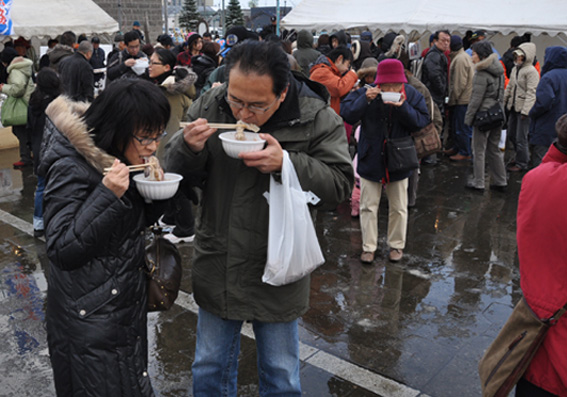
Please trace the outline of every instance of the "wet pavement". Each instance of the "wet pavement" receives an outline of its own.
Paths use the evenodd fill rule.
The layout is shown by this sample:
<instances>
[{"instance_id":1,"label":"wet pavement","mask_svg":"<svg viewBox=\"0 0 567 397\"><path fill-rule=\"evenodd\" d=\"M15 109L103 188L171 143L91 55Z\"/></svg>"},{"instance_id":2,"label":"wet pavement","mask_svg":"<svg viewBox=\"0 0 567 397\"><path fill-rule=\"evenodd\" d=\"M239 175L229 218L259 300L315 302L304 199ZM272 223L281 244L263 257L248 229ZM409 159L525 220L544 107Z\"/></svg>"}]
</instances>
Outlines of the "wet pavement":
<instances>
[{"instance_id":1,"label":"wet pavement","mask_svg":"<svg viewBox=\"0 0 567 397\"><path fill-rule=\"evenodd\" d=\"M480 193L463 189L471 167L468 163L456 164L444 159L437 165L422 168L417 205L410 210L407 244L402 261L396 264L388 263L385 236L387 221L386 199L380 209L378 258L370 265L360 264L361 239L358 219L352 219L347 205L338 206L337 211L318 213L317 231L327 263L312 274L311 309L300 321L302 387L305 396L407 396L464 397L481 395L476 369L479 358L505 321L520 296L517 250L515 237L517 200L522 175L511 174L507 193L488 191ZM54 390L49 363L44 322L47 261L43 240L33 238L32 216L35 179L30 169L15 171L10 165L17 160L17 150L0 150L0 312L0 396L54 396ZM181 296L171 311L149 315L150 373L157 396L191 396L191 363L195 344L196 307L192 299L190 273L191 244L182 244L180 250L186 263ZM258 396L254 341L249 328L244 327L238 383L240 396Z\"/></svg>"}]
</instances>

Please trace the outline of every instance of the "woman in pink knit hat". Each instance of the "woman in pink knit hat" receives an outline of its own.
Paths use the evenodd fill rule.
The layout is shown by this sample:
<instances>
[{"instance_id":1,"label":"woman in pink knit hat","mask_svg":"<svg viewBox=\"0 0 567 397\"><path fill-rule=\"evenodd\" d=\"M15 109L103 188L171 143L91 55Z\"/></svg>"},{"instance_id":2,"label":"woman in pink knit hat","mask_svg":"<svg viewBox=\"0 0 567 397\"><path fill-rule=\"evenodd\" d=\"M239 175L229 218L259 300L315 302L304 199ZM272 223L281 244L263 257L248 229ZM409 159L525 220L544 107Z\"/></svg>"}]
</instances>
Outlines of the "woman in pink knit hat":
<instances>
[{"instance_id":1,"label":"woman in pink knit hat","mask_svg":"<svg viewBox=\"0 0 567 397\"><path fill-rule=\"evenodd\" d=\"M387 138L401 138L421 129L430 122L428 110L423 96L407 83L403 65L398 59L386 59L378 64L375 83L359 89L349 94L341 104L341 115L347 123L354 124L361 120L361 131L358 146L358 160L357 171L361 179L360 218L363 244L361 258L362 263L372 263L377 249L378 233L378 210L384 185L389 205L388 232L387 241L389 248L389 261L396 262L401 260L406 241L407 223L408 179L412 171L389 172L384 153L384 146Z\"/></svg>"}]
</instances>

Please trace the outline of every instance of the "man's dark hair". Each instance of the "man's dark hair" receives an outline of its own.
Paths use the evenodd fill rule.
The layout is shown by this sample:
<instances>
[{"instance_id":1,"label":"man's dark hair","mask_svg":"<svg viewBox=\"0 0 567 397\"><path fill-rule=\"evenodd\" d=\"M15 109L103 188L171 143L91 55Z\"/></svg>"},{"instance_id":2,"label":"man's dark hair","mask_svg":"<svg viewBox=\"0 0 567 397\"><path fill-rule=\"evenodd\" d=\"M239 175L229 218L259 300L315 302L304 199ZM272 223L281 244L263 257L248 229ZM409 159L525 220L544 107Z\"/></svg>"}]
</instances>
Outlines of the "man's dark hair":
<instances>
[{"instance_id":1,"label":"man's dark hair","mask_svg":"<svg viewBox=\"0 0 567 397\"><path fill-rule=\"evenodd\" d=\"M76 36L74 32L70 31L65 31L61 36L59 42L63 45L71 46L72 48L76 41Z\"/></svg>"},{"instance_id":2,"label":"man's dark hair","mask_svg":"<svg viewBox=\"0 0 567 397\"><path fill-rule=\"evenodd\" d=\"M139 79L120 79L111 83L92 103L83 117L94 139L96 146L117 157L123 159L125 149L135 133L139 132L151 134L160 133L164 130L170 116L170 104L160 88L151 82Z\"/></svg>"},{"instance_id":3,"label":"man's dark hair","mask_svg":"<svg viewBox=\"0 0 567 397\"><path fill-rule=\"evenodd\" d=\"M435 32L433 36L433 40L439 40L439 35L440 33L444 33L450 36L451 36L451 33L447 30L439 30Z\"/></svg>"},{"instance_id":4,"label":"man's dark hair","mask_svg":"<svg viewBox=\"0 0 567 397\"><path fill-rule=\"evenodd\" d=\"M124 36L124 43L127 45L131 42L135 40L139 40L140 38L139 34L135 31L129 31L131 32L127 32Z\"/></svg>"},{"instance_id":5,"label":"man's dark hair","mask_svg":"<svg viewBox=\"0 0 567 397\"><path fill-rule=\"evenodd\" d=\"M346 47L342 46L339 46L328 53L327 56L331 61L335 62L340 55L342 55L345 61L346 60L347 60L351 62L353 61L353 55L351 50Z\"/></svg>"},{"instance_id":6,"label":"man's dark hair","mask_svg":"<svg viewBox=\"0 0 567 397\"><path fill-rule=\"evenodd\" d=\"M318 46L325 45L329 45L329 43L330 39L328 34L323 34L318 37L317 44Z\"/></svg>"},{"instance_id":7,"label":"man's dark hair","mask_svg":"<svg viewBox=\"0 0 567 397\"><path fill-rule=\"evenodd\" d=\"M204 38L205 37L212 38L211 33L207 32L203 33L202 37Z\"/></svg>"},{"instance_id":8,"label":"man's dark hair","mask_svg":"<svg viewBox=\"0 0 567 397\"><path fill-rule=\"evenodd\" d=\"M254 73L260 75L268 75L272 78L274 94L279 96L289 84L290 76L290 65L286 54L283 50L280 43L257 41L248 41L235 46L227 55L225 59L225 66L226 80L229 81L230 72L235 66L244 73Z\"/></svg>"},{"instance_id":9,"label":"man's dark hair","mask_svg":"<svg viewBox=\"0 0 567 397\"><path fill-rule=\"evenodd\" d=\"M519 45L523 43L523 39L524 40L522 36L516 36L512 38L510 44L511 47L514 48L518 47Z\"/></svg>"},{"instance_id":10,"label":"man's dark hair","mask_svg":"<svg viewBox=\"0 0 567 397\"><path fill-rule=\"evenodd\" d=\"M52 48L52 46L53 46L59 43L60 42L56 39L49 39L47 43L48 47L48 48Z\"/></svg>"}]
</instances>

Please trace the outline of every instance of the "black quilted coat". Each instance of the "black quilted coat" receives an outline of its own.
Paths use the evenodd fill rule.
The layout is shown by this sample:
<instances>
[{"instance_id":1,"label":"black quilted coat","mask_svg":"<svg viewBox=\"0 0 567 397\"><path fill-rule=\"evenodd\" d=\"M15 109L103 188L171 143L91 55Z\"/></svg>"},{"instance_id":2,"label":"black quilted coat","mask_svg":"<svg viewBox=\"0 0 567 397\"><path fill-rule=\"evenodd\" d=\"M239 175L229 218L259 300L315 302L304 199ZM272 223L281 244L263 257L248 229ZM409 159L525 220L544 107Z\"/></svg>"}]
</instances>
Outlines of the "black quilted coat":
<instances>
[{"instance_id":1,"label":"black quilted coat","mask_svg":"<svg viewBox=\"0 0 567 397\"><path fill-rule=\"evenodd\" d=\"M48 109L39 174L45 176L44 216L46 227L47 252L50 262L48 278L47 312L46 316L49 352L54 374L56 390L59 396L154 396L147 370L147 344L146 279L143 271L144 227L157 218L157 208L146 204L137 191L133 181L121 200L102 184L102 169L112 164L113 158L95 147L80 116L86 110L85 106L61 97L52 102Z\"/></svg>"}]
</instances>

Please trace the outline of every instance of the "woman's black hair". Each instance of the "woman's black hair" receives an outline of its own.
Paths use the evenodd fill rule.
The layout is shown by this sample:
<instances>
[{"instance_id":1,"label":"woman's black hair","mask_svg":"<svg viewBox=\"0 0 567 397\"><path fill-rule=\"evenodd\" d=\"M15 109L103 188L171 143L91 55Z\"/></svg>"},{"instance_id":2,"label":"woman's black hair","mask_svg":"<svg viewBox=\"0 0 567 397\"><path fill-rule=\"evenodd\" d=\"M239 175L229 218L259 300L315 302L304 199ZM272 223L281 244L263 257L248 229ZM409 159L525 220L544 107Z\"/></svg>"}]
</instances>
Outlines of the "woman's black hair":
<instances>
[{"instance_id":1,"label":"woman's black hair","mask_svg":"<svg viewBox=\"0 0 567 397\"><path fill-rule=\"evenodd\" d=\"M176 64L177 60L175 56L172 52L172 51L162 48L156 48L154 52L155 52L161 62L165 65L169 65L172 72Z\"/></svg>"},{"instance_id":2,"label":"woman's black hair","mask_svg":"<svg viewBox=\"0 0 567 397\"><path fill-rule=\"evenodd\" d=\"M144 136L155 136L162 133L170 117L170 104L160 88L148 81L137 79L121 79L113 82L100 94L90 106L83 118L87 125L96 145L111 155L122 158L127 145L135 133L140 133Z\"/></svg>"},{"instance_id":3,"label":"woman's black hair","mask_svg":"<svg viewBox=\"0 0 567 397\"><path fill-rule=\"evenodd\" d=\"M272 78L273 84L273 91L275 95L279 95L285 90L289 83L290 79L290 65L286 54L283 50L280 43L249 40L235 46L230 50L225 59L226 71L226 80L229 81L230 72L235 66L244 73L255 73L259 75L268 75Z\"/></svg>"},{"instance_id":4,"label":"woman's black hair","mask_svg":"<svg viewBox=\"0 0 567 397\"><path fill-rule=\"evenodd\" d=\"M38 106L46 97L50 100L54 99L62 93L62 87L60 78L56 71L50 68L43 68L36 74L36 86L30 98L30 106Z\"/></svg>"}]
</instances>

